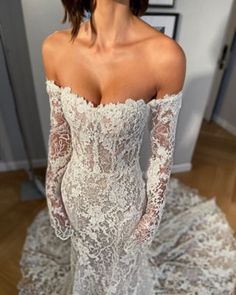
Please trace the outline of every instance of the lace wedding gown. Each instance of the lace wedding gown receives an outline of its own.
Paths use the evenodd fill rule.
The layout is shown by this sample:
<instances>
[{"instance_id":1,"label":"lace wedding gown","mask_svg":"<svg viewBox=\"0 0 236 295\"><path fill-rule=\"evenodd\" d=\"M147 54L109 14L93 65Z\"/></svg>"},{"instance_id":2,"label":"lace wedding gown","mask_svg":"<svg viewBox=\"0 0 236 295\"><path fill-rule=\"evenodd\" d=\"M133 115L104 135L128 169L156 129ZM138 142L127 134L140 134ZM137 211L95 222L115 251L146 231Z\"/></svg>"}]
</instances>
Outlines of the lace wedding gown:
<instances>
[{"instance_id":1,"label":"lace wedding gown","mask_svg":"<svg viewBox=\"0 0 236 295\"><path fill-rule=\"evenodd\" d=\"M51 125L49 139L48 164L46 178L46 190L48 213L44 210L37 217L29 229L21 261L23 278L18 285L21 295L128 295L179 294L229 295L234 287L236 267L233 262L236 258L236 243L223 215L217 207L214 200L204 201L191 192L185 194L170 178L178 116L182 102L182 91L146 102L142 99L135 100L128 98L125 102L94 105L78 94L73 93L70 87L59 87L51 80L46 80L47 91L49 96ZM142 171L140 164L140 150L146 125L151 151L146 169Z\"/></svg>"},{"instance_id":2,"label":"lace wedding gown","mask_svg":"<svg viewBox=\"0 0 236 295\"><path fill-rule=\"evenodd\" d=\"M141 288L148 285L145 277L140 273L146 260L144 248L150 244L159 225L165 201L165 193L170 175L173 155L175 132L178 114L181 106L182 91L174 95L167 95L161 99L154 99L146 103L143 99L135 100L129 98L124 102L101 104L95 107L92 103L79 95L74 94L69 87L59 87L51 80L47 80L47 90L50 98L51 118L51 125L49 143L48 165L46 179L46 193L50 216L51 224L57 236L64 240L70 238L72 243L71 261L72 267L65 294L88 295L96 294L109 295L151 294ZM139 155L144 129L150 113L150 136L152 152L147 173L143 174L140 166Z\"/></svg>"}]
</instances>

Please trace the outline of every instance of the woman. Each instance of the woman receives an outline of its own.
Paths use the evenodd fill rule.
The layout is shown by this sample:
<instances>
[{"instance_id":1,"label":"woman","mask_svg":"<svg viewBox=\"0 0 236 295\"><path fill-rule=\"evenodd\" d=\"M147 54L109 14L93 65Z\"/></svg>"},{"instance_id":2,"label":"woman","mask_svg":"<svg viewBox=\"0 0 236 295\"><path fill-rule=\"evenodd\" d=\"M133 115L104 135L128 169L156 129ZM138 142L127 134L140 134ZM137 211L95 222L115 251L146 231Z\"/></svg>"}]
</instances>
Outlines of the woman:
<instances>
[{"instance_id":1,"label":"woman","mask_svg":"<svg viewBox=\"0 0 236 295\"><path fill-rule=\"evenodd\" d=\"M182 48L172 39L159 32L139 18L147 8L148 1L108 1L98 0L94 5L85 1L62 0L65 10L64 23L68 15L72 25L72 29L56 31L45 39L42 46L42 53L51 112L51 125L49 139L48 164L46 178L46 192L51 224L57 236L63 240L71 238L71 268L62 294L98 294L106 295L117 294L152 294L151 284L148 269L145 270L146 256L145 251L150 245L159 226L165 202L165 193L169 181L173 156L176 125L182 99L182 92L185 75L186 61ZM147 171L143 175L139 162L139 153L146 123L149 125L151 150ZM92 12L90 20L81 23L85 10Z\"/></svg>"}]
</instances>

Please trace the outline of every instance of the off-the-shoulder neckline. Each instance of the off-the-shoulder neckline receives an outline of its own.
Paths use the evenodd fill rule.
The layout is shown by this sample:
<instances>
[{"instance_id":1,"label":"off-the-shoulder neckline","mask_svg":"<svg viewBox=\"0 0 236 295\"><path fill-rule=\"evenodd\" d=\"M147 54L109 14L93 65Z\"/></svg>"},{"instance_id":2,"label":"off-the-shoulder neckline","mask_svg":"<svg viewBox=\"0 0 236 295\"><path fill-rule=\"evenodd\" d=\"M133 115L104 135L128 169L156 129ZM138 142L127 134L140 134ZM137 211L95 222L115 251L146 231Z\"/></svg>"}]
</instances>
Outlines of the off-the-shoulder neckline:
<instances>
[{"instance_id":1,"label":"off-the-shoulder neckline","mask_svg":"<svg viewBox=\"0 0 236 295\"><path fill-rule=\"evenodd\" d=\"M92 108L95 109L103 108L111 106L125 105L128 103L132 103L136 104L141 103L147 105L145 106L152 105L156 105L162 103L167 103L169 102L178 100L182 98L183 89L182 88L179 92L172 94L165 94L162 98L154 99L149 100L151 101L146 102L143 98L135 99L134 99L130 97L127 98L123 101L114 102L110 102L105 104L100 103L99 105L95 106L92 102L88 100L84 97L77 93L73 92L70 86L58 86L54 80L46 79L45 82L48 87L52 87L57 91L61 93L66 91L66 92L77 99L80 99L83 103Z\"/></svg>"}]
</instances>

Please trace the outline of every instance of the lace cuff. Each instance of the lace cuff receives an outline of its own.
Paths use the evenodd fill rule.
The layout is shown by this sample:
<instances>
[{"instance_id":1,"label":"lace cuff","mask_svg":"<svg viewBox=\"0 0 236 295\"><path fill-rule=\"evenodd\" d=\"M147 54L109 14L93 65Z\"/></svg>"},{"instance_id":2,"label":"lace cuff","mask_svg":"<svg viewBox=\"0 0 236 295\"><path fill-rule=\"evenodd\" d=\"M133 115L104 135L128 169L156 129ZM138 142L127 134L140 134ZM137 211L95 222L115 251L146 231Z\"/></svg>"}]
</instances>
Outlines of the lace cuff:
<instances>
[{"instance_id":1,"label":"lace cuff","mask_svg":"<svg viewBox=\"0 0 236 295\"><path fill-rule=\"evenodd\" d=\"M67 239L74 233L65 209L61 193L61 186L62 178L65 172L67 164L71 158L72 150L71 137L69 125L64 116L63 113L60 97L60 89L54 88L52 84L47 84L47 92L49 96L50 110L50 128L48 144L48 164L46 172L45 188L47 204L49 212L50 222L51 226L54 228L56 236L63 240Z\"/></svg>"},{"instance_id":2,"label":"lace cuff","mask_svg":"<svg viewBox=\"0 0 236 295\"><path fill-rule=\"evenodd\" d=\"M170 177L173 161L173 157L175 141L175 136L178 116L182 103L182 89L178 94L166 95L161 99L157 99L150 102L150 123L149 127L151 146L151 154L146 172L144 175L146 182L146 186L147 204L145 212L140 220L131 237L129 247L133 247L133 246L141 243L141 247L145 248L150 245L159 227L165 203L165 198L166 190Z\"/></svg>"}]
</instances>

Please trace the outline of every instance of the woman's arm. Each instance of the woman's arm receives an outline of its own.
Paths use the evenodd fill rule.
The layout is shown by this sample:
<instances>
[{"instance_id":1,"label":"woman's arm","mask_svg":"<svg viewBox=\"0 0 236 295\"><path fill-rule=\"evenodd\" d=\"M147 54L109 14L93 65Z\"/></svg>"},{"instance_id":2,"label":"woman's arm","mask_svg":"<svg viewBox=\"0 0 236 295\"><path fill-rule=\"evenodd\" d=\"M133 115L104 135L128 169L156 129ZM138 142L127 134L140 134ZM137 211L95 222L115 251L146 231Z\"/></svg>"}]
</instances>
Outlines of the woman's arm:
<instances>
[{"instance_id":1,"label":"woman's arm","mask_svg":"<svg viewBox=\"0 0 236 295\"><path fill-rule=\"evenodd\" d=\"M48 160L45 185L46 197L49 213L51 226L54 228L56 236L63 240L68 239L73 233L73 231L63 203L61 192L61 182L72 153L72 146L70 129L69 125L64 116L60 96L60 88L55 87L51 84L47 84L47 91L49 99L50 109L50 128L48 144ZM51 52L51 46L44 42L43 47L43 59L46 76L52 77L52 72L53 59L49 59Z\"/></svg>"},{"instance_id":2,"label":"woman's arm","mask_svg":"<svg viewBox=\"0 0 236 295\"><path fill-rule=\"evenodd\" d=\"M48 164L46 172L46 197L49 210L51 226L55 229L56 236L63 240L67 239L72 235L73 231L63 203L61 192L61 186L62 178L65 172L68 163L71 157L72 151L71 135L69 126L63 114L60 98L60 94L58 89L52 89L48 83L48 90L50 106L50 130L48 144Z\"/></svg>"},{"instance_id":3,"label":"woman's arm","mask_svg":"<svg viewBox=\"0 0 236 295\"><path fill-rule=\"evenodd\" d=\"M173 162L173 155L175 143L175 136L178 117L182 102L182 91L173 95L167 96L154 104L151 105L150 110L150 121L151 125L150 130L151 154L145 176L146 180L146 189L147 203L145 212L138 224L138 225L134 233L136 239L141 242L144 247L151 243L159 227L166 199L166 191L170 178L171 170Z\"/></svg>"},{"instance_id":4,"label":"woman's arm","mask_svg":"<svg viewBox=\"0 0 236 295\"><path fill-rule=\"evenodd\" d=\"M167 44L162 62L163 67L161 73L158 77L159 90L156 100L153 104L150 104L150 119L149 124L151 148L151 153L145 177L146 179L146 188L147 204L145 212L138 224L135 230L134 234L137 240L141 241L143 246L149 245L152 241L159 227L166 199L166 191L170 178L173 161L174 148L175 144L175 136L179 112L182 104L182 94L186 68L186 60L185 55L181 47L175 41L171 40Z\"/></svg>"},{"instance_id":5,"label":"woman's arm","mask_svg":"<svg viewBox=\"0 0 236 295\"><path fill-rule=\"evenodd\" d=\"M147 203L145 211L131 236L130 243L131 246L141 242L142 248L150 245L159 227L166 199L166 191L170 177L173 161L173 157L175 142L175 136L179 112L182 104L182 93L185 75L185 55L178 45L171 43L171 48L169 48L169 56L166 55L166 60L161 62L166 65L162 70L158 78L159 89L157 98L149 104L150 110L150 117L149 126L151 149L151 154L145 176L146 184L146 189Z\"/></svg>"}]
</instances>

